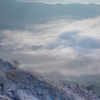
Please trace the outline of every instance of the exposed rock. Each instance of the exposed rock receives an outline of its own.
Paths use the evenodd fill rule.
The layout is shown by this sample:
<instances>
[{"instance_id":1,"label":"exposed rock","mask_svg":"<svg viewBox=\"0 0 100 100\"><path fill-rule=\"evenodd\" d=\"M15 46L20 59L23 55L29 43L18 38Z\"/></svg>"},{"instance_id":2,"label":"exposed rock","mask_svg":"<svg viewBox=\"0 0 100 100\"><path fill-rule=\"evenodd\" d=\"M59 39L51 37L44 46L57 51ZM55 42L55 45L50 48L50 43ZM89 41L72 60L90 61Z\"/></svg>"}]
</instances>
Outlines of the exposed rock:
<instances>
[{"instance_id":1,"label":"exposed rock","mask_svg":"<svg viewBox=\"0 0 100 100\"><path fill-rule=\"evenodd\" d=\"M0 86L0 91L2 91L2 86Z\"/></svg>"}]
</instances>

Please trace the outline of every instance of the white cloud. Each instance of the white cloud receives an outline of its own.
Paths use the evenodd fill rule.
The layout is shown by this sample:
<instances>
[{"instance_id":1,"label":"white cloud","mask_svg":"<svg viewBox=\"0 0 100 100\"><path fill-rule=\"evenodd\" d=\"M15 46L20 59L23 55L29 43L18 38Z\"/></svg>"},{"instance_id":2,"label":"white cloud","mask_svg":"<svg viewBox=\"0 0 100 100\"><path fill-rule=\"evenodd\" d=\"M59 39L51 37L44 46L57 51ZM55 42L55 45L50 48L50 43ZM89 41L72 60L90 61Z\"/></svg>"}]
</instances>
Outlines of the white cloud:
<instances>
[{"instance_id":1,"label":"white cloud","mask_svg":"<svg viewBox=\"0 0 100 100\"><path fill-rule=\"evenodd\" d=\"M63 19L63 20L54 21L50 21L44 24L42 24L28 25L27 27L27 31L13 31L7 30L2 32L2 34L5 34L6 38L2 41L2 45L3 44L9 45L8 44L13 46L13 48L22 48L25 50L21 51L20 52L20 53L24 53L36 55L40 54L50 56L55 56L59 58L59 57L63 58L72 57L72 56L74 57L80 55L80 54L87 55L87 56L92 54L92 52L94 56L100 56L99 50L98 50L100 47L100 33L99 35L100 30L100 26L99 21L100 23L100 17L99 17L92 19L88 19L77 21L68 22L68 21ZM31 50L32 46L39 46L41 45L43 47L36 51L33 51ZM29 29L31 29L31 32L29 31L28 30ZM94 51L98 51L98 55L97 52ZM66 56L67 55L69 56Z\"/></svg>"},{"instance_id":2,"label":"white cloud","mask_svg":"<svg viewBox=\"0 0 100 100\"><path fill-rule=\"evenodd\" d=\"M58 20L48 21L47 23L41 24L35 24L26 26L27 28L27 30L26 31L18 30L8 30L2 31L2 34L0 34L1 36L3 35L4 37L0 43L0 45L5 46L9 49L13 48L14 49L12 53L10 51L10 53L9 57L14 55L14 56L19 58L17 59L26 59L26 57L29 61L28 65L27 63L26 65L26 61L27 60L23 61L25 64L22 65L22 67L26 68L30 66L30 70L35 70L35 71L43 74L44 73L58 72L59 73L63 75L75 75L77 76L85 74L93 74L100 73L99 65L100 53L100 23L100 17L98 17L93 19L77 20L79 21L75 20L70 22L69 21L64 19L60 20L56 21ZM31 65L30 63L31 61ZM98 66L97 64L98 62Z\"/></svg>"},{"instance_id":3,"label":"white cloud","mask_svg":"<svg viewBox=\"0 0 100 100\"><path fill-rule=\"evenodd\" d=\"M100 1L98 0L17 0L15 1L24 2L40 2L53 4L60 3L66 4L75 3L87 4L90 3L100 4Z\"/></svg>"}]
</instances>

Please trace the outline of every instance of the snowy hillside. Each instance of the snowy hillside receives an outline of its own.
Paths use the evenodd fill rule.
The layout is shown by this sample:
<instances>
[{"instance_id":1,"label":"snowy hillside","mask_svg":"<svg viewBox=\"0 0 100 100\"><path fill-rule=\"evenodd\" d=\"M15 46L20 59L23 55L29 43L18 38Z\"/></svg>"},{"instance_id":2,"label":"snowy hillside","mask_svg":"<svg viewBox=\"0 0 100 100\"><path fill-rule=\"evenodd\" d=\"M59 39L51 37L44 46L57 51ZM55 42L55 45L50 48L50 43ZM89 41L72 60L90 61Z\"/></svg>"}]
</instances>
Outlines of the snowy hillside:
<instances>
[{"instance_id":1,"label":"snowy hillside","mask_svg":"<svg viewBox=\"0 0 100 100\"><path fill-rule=\"evenodd\" d=\"M45 77L43 77L39 75L29 72L20 70L16 70L16 69L13 65L8 62L4 61L1 58L0 60L0 92L0 100L99 100L99 98L94 95L90 93L89 94L87 90L84 90L78 86L73 86L69 84L65 83L58 82Z\"/></svg>"}]
</instances>

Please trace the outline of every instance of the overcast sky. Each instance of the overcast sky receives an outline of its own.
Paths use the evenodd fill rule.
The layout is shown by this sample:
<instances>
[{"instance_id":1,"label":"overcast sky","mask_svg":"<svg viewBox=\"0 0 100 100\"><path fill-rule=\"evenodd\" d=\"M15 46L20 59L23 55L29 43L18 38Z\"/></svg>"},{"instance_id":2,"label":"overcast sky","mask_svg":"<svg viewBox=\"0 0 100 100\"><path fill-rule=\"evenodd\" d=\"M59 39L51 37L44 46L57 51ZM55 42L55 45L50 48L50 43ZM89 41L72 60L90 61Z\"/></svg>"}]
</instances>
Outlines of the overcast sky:
<instances>
[{"instance_id":1,"label":"overcast sky","mask_svg":"<svg viewBox=\"0 0 100 100\"><path fill-rule=\"evenodd\" d=\"M65 4L76 3L86 4L91 3L100 4L100 0L17 0L15 1L26 2L37 2L50 3L54 4L57 3L61 3Z\"/></svg>"}]
</instances>

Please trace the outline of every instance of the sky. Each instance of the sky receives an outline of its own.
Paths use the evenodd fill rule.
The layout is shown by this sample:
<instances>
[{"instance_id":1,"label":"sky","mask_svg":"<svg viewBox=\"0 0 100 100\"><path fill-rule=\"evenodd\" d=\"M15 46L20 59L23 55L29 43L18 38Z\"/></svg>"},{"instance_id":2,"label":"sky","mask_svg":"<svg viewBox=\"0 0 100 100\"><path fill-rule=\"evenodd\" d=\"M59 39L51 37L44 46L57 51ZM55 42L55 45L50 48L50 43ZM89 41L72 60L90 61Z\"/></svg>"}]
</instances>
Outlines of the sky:
<instances>
[{"instance_id":1,"label":"sky","mask_svg":"<svg viewBox=\"0 0 100 100\"><path fill-rule=\"evenodd\" d=\"M50 16L52 18L46 18L49 17L45 15L43 11L43 17L39 18L32 19L32 21L27 17L25 17L29 19L26 19L22 20L22 18L12 20L12 24L11 22L10 24L11 18L9 22L9 17L7 21L0 21L0 26L4 28L0 30L0 57L5 60L11 61L14 60L18 60L20 63L20 68L38 73L42 75L49 76L47 75L51 76L54 75L53 78L60 78L59 76L63 77L65 81L66 80L65 76L72 76L89 75L93 75L100 74L100 67L99 69L100 61L100 18L99 9L98 5L95 5L97 9L97 16L91 17L92 16L84 17L85 16L87 16L87 13L85 13L83 17L83 18L79 18L78 14L77 16L77 11L75 11L75 14L71 16L66 16L59 14L61 15L56 16L54 15ZM85 0L84 1L84 2L80 0L74 1L69 0L65 2L65 1L62 0L62 3L75 3L73 2L82 3L89 3L90 1L88 0L85 2ZM21 24L24 24L24 29L22 28L8 28L12 26L17 26ZM100 1L96 0L95 1L91 0L91 4L92 3L100 3L98 2ZM91 10L89 4L86 9ZM32 11L32 8L27 8L30 9L26 12ZM4 14L4 11L2 15L5 19L6 18ZM38 17L38 13L42 13L38 11L39 12L34 12L37 13L37 17ZM84 6L81 10L84 12ZM56 0L55 1L53 0L52 3L56 2ZM17 12L15 15L18 16ZM41 5L45 7L47 6L43 5ZM27 14L24 16L28 16ZM21 10L21 7L17 7L20 8ZM2 19L1 15L0 16ZM43 20L46 19L45 21Z\"/></svg>"},{"instance_id":2,"label":"sky","mask_svg":"<svg viewBox=\"0 0 100 100\"><path fill-rule=\"evenodd\" d=\"M65 4L78 3L83 4L87 4L91 3L100 4L100 0L18 0L16 1L23 2L40 2L53 4L60 3Z\"/></svg>"}]
</instances>

